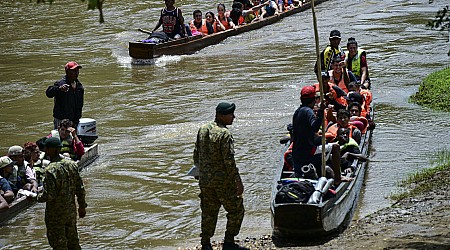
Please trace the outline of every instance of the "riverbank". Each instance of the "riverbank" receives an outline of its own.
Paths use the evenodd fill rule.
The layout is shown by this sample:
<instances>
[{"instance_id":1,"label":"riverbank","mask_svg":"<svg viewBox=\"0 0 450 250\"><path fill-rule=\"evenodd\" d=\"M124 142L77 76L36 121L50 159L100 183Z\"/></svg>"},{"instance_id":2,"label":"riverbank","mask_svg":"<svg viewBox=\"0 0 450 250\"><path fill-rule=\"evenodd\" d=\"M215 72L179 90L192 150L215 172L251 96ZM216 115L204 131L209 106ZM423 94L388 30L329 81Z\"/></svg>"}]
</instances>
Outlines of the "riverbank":
<instances>
[{"instance_id":1,"label":"riverbank","mask_svg":"<svg viewBox=\"0 0 450 250\"><path fill-rule=\"evenodd\" d=\"M450 165L439 168L428 178L416 178L414 183L409 188L424 186L431 182L436 183L421 193L412 193L390 207L385 208L378 211L357 221L353 221L350 226L340 235L327 242L310 244L300 243L288 245L284 245L282 249L364 249L362 248L373 249L450 249ZM245 238L239 243L253 250L260 249L279 249L280 245L273 242L269 234L261 236L240 236ZM221 249L220 244L215 243L214 249ZM195 247L186 249L201 249L200 245Z\"/></svg>"},{"instance_id":2,"label":"riverbank","mask_svg":"<svg viewBox=\"0 0 450 250\"><path fill-rule=\"evenodd\" d=\"M425 78L421 84L417 93L410 97L410 101L423 106L437 110L450 111L450 66L441 70L432 73Z\"/></svg>"}]
</instances>

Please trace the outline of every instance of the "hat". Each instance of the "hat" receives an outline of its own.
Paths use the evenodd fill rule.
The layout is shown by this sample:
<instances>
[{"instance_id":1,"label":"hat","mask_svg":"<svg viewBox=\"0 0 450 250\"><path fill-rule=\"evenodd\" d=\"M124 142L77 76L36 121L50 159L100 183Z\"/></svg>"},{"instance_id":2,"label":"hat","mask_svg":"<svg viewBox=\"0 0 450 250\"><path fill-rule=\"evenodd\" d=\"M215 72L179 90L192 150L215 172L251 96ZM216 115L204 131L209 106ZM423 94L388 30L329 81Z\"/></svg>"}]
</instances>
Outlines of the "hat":
<instances>
[{"instance_id":1,"label":"hat","mask_svg":"<svg viewBox=\"0 0 450 250\"><path fill-rule=\"evenodd\" d=\"M336 30L332 30L330 33L330 37L328 38L339 38L339 39L341 38L341 34L340 31Z\"/></svg>"},{"instance_id":2,"label":"hat","mask_svg":"<svg viewBox=\"0 0 450 250\"><path fill-rule=\"evenodd\" d=\"M332 58L332 62L342 62L343 60L340 55L337 55Z\"/></svg>"},{"instance_id":3,"label":"hat","mask_svg":"<svg viewBox=\"0 0 450 250\"><path fill-rule=\"evenodd\" d=\"M66 62L65 69L66 70L73 69L82 68L82 66L78 65L75 61L71 61L67 63Z\"/></svg>"},{"instance_id":4,"label":"hat","mask_svg":"<svg viewBox=\"0 0 450 250\"><path fill-rule=\"evenodd\" d=\"M356 92L352 92L347 95L349 96L344 96L345 99L352 102L358 102L356 103L362 104L364 100L364 98L360 93Z\"/></svg>"},{"instance_id":5,"label":"hat","mask_svg":"<svg viewBox=\"0 0 450 250\"><path fill-rule=\"evenodd\" d=\"M59 138L55 137L51 137L46 139L44 145L46 146L44 147L50 148L61 147L63 146Z\"/></svg>"},{"instance_id":6,"label":"hat","mask_svg":"<svg viewBox=\"0 0 450 250\"><path fill-rule=\"evenodd\" d=\"M234 112L236 107L237 106L233 103L222 102L218 104L216 108L216 112L225 115L230 114Z\"/></svg>"},{"instance_id":7,"label":"hat","mask_svg":"<svg viewBox=\"0 0 450 250\"><path fill-rule=\"evenodd\" d=\"M0 158L0 169L7 167L7 166L15 164L16 162L12 160L7 156L3 156L1 157Z\"/></svg>"},{"instance_id":8,"label":"hat","mask_svg":"<svg viewBox=\"0 0 450 250\"><path fill-rule=\"evenodd\" d=\"M15 145L15 146L10 147L8 151L8 155L10 156L13 156L22 155L23 151L23 148L20 146Z\"/></svg>"},{"instance_id":9,"label":"hat","mask_svg":"<svg viewBox=\"0 0 450 250\"><path fill-rule=\"evenodd\" d=\"M315 98L315 96L316 92L314 87L312 86L306 86L301 89L301 98L304 99L311 98Z\"/></svg>"}]
</instances>

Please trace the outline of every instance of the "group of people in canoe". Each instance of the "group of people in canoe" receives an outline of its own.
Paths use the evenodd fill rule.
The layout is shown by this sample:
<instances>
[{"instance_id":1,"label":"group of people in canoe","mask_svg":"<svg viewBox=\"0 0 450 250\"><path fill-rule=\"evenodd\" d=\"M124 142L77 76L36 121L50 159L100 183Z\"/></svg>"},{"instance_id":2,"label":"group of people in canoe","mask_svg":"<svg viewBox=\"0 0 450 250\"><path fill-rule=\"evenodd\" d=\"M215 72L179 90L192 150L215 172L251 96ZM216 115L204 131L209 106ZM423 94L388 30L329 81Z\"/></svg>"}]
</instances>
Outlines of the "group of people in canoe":
<instances>
[{"instance_id":1,"label":"group of people in canoe","mask_svg":"<svg viewBox=\"0 0 450 250\"><path fill-rule=\"evenodd\" d=\"M321 140L324 135L326 140L325 150L327 162L331 167L327 167L325 177L334 178L336 184L348 180L339 173L352 173L355 169L352 163L355 158L366 162L367 158L359 152L359 144L364 133L375 128L370 112L371 110L372 94L370 90L370 82L365 52L357 47L357 42L355 38L349 38L347 44L348 52L344 52L340 46L341 34L337 29L330 32L329 43L320 56L320 67L323 71L316 74L322 79L323 101L321 103L319 83L303 87L300 94L301 105L294 114L292 123L288 127L290 134L290 145L285 154L284 171L294 171L293 177L305 177L304 166L312 164L318 176L321 176L322 149ZM322 122L325 118L325 135L321 134ZM315 65L316 73L319 67Z\"/></svg>"},{"instance_id":2,"label":"group of people in canoe","mask_svg":"<svg viewBox=\"0 0 450 250\"><path fill-rule=\"evenodd\" d=\"M17 145L11 146L5 156L0 157L0 212L10 209L11 204L20 194L27 196L27 199L42 202L46 202L45 221L47 229L47 236L50 246L55 249L80 249L76 225L77 208L75 204L75 196L77 197L78 209L78 214L81 219L86 215L85 189L79 173L77 162L85 153L84 145L78 137L76 129L81 117L84 97L84 87L78 79L79 71L82 67L72 60L64 66L65 74L63 78L47 88L46 93L47 97L54 99L53 118L54 129L46 136L34 142L26 142L21 146Z\"/></svg>"},{"instance_id":3,"label":"group of people in canoe","mask_svg":"<svg viewBox=\"0 0 450 250\"><path fill-rule=\"evenodd\" d=\"M201 10L194 10L192 20L186 24L181 10L174 6L176 0L165 0L166 7L162 9L159 20L152 32L156 32L162 25L162 34L166 35L168 38L175 39L188 36L195 36L199 35L204 36L230 29L233 29L241 25L261 20L267 17L273 16L301 5L303 1L289 0L251 0L236 0L231 4L231 9L227 11L226 5L220 2L217 6L217 12L216 14L211 11L206 12L204 16ZM149 42L154 41L150 38ZM155 36L160 36L160 33Z\"/></svg>"}]
</instances>

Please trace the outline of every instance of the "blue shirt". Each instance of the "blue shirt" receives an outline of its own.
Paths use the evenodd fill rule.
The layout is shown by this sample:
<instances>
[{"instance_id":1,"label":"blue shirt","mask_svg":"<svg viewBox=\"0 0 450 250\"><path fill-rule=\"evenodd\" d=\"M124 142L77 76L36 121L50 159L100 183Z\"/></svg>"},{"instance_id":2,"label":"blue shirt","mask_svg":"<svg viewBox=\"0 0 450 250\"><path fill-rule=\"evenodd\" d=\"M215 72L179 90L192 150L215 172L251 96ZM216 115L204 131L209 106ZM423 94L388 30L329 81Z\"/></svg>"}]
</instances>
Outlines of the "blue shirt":
<instances>
[{"instance_id":1,"label":"blue shirt","mask_svg":"<svg viewBox=\"0 0 450 250\"><path fill-rule=\"evenodd\" d=\"M313 155L312 150L315 148L314 139L315 134L319 129L321 125L324 114L324 110L319 110L316 118L313 111L311 107L302 104L295 112L293 118L293 149L292 153L294 162L301 163L309 163Z\"/></svg>"},{"instance_id":2,"label":"blue shirt","mask_svg":"<svg viewBox=\"0 0 450 250\"><path fill-rule=\"evenodd\" d=\"M4 179L6 178L0 177L0 189L4 192L8 191L8 190L12 191L12 189L8 181L9 180Z\"/></svg>"}]
</instances>

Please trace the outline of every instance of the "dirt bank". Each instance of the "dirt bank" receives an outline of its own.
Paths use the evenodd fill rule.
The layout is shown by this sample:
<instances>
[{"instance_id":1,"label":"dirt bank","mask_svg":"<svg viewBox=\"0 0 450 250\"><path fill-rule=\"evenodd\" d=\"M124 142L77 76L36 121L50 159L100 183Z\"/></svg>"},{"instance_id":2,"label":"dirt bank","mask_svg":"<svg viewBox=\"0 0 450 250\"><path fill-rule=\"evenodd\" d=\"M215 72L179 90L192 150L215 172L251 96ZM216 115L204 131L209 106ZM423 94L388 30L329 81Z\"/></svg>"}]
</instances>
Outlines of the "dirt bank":
<instances>
[{"instance_id":1,"label":"dirt bank","mask_svg":"<svg viewBox=\"0 0 450 250\"><path fill-rule=\"evenodd\" d=\"M310 244L301 243L286 245L273 244L269 231L267 235L261 236L249 236L239 243L251 249L365 249L450 249L450 171L447 170L439 172L433 177L433 181L438 179L441 184L440 187L414 197L405 199L398 202L392 206L381 210L352 223L348 229L340 235L326 242ZM221 249L220 244L216 244L214 249ZM200 249L199 245L189 249Z\"/></svg>"}]
</instances>

